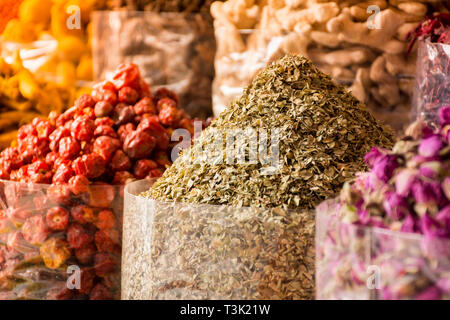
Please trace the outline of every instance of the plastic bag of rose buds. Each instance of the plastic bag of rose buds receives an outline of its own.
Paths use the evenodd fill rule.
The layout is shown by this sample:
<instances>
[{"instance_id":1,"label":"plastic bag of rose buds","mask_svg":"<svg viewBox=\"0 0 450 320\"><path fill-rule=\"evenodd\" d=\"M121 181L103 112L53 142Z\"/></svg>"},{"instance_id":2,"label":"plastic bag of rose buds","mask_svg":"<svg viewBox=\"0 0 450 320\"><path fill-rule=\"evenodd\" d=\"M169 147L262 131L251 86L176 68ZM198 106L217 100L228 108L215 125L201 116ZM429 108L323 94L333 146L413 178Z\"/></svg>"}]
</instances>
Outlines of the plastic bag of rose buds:
<instances>
[{"instance_id":1,"label":"plastic bag of rose buds","mask_svg":"<svg viewBox=\"0 0 450 320\"><path fill-rule=\"evenodd\" d=\"M122 299L130 300L203 299L247 299L251 300L284 299L312 299L314 295L314 214L309 211L284 210L279 208L265 209L257 208L204 205L155 201L138 195L150 188L151 182L140 181L128 184L125 190L122 291Z\"/></svg>"},{"instance_id":2,"label":"plastic bag of rose buds","mask_svg":"<svg viewBox=\"0 0 450 320\"><path fill-rule=\"evenodd\" d=\"M339 204L333 200L329 200L318 206L316 218L316 281L317 299L337 300L450 300L450 239L442 238L369 227L346 223L335 216L335 212L339 211Z\"/></svg>"},{"instance_id":3,"label":"plastic bag of rose buds","mask_svg":"<svg viewBox=\"0 0 450 320\"><path fill-rule=\"evenodd\" d=\"M427 40L419 41L418 62L417 69L416 86L414 96L414 104L413 108L414 116L414 120L424 120L427 124L433 128L439 127L439 121L438 112L440 108L450 105L450 44L440 43L433 43Z\"/></svg>"},{"instance_id":4,"label":"plastic bag of rose buds","mask_svg":"<svg viewBox=\"0 0 450 320\"><path fill-rule=\"evenodd\" d=\"M165 86L178 93L180 97L180 102L186 112L193 117L207 118L212 114L211 103L211 84L214 77L214 65L215 41L211 15L199 13L186 14L173 12L158 13L154 12L120 11L101 11L93 13L93 45L94 79L104 79L108 73L114 70L118 64L131 61L139 66L145 80L149 82L152 87L156 89L160 86Z\"/></svg>"},{"instance_id":5,"label":"plastic bag of rose buds","mask_svg":"<svg viewBox=\"0 0 450 320\"><path fill-rule=\"evenodd\" d=\"M123 198L120 191L123 187L103 184L81 185L50 185L0 180L0 300L30 299L35 300L98 299L120 299L120 271Z\"/></svg>"}]
</instances>

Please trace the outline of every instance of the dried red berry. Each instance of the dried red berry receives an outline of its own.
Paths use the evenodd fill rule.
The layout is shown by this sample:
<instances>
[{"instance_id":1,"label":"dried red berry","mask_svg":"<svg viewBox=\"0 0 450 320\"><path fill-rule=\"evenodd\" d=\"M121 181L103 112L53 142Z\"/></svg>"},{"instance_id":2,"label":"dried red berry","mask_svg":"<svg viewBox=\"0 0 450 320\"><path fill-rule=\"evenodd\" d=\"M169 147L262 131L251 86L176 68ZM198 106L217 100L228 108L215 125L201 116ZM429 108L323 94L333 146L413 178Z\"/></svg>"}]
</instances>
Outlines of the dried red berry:
<instances>
[{"instance_id":1,"label":"dried red berry","mask_svg":"<svg viewBox=\"0 0 450 320\"><path fill-rule=\"evenodd\" d=\"M108 136L113 138L117 138L119 137L118 135L113 128L113 127L106 125L103 125L99 126L95 129L94 134L95 137L104 136Z\"/></svg>"},{"instance_id":2,"label":"dried red berry","mask_svg":"<svg viewBox=\"0 0 450 320\"><path fill-rule=\"evenodd\" d=\"M156 143L157 149L162 150L167 150L169 145L170 139L165 129L160 124L157 116L153 116L151 117L147 117L141 120L140 124L138 126L137 130L143 131L156 138Z\"/></svg>"},{"instance_id":3,"label":"dried red berry","mask_svg":"<svg viewBox=\"0 0 450 320\"><path fill-rule=\"evenodd\" d=\"M50 232L46 224L42 215L36 215L27 219L22 227L22 233L25 240L31 244L35 245L39 245L43 243L47 238Z\"/></svg>"},{"instance_id":4,"label":"dried red berry","mask_svg":"<svg viewBox=\"0 0 450 320\"><path fill-rule=\"evenodd\" d=\"M72 208L71 209L71 215L73 219L77 222L81 224L92 223L96 221L97 219L94 211L91 207L84 205L79 205Z\"/></svg>"},{"instance_id":5,"label":"dried red berry","mask_svg":"<svg viewBox=\"0 0 450 320\"><path fill-rule=\"evenodd\" d=\"M95 237L95 243L98 250L98 251L105 252L116 253L120 252L119 241L119 234L117 230L111 229L109 230L100 230L96 232Z\"/></svg>"},{"instance_id":6,"label":"dried red berry","mask_svg":"<svg viewBox=\"0 0 450 320\"><path fill-rule=\"evenodd\" d=\"M74 172L72 169L70 164L62 164L62 165L58 167L53 177L53 183L58 184L68 183L70 179L74 176Z\"/></svg>"},{"instance_id":7,"label":"dried red berry","mask_svg":"<svg viewBox=\"0 0 450 320\"><path fill-rule=\"evenodd\" d=\"M71 195L69 187L65 185L51 185L47 190L47 196L49 199L57 204L62 205L62 206L70 204L71 200Z\"/></svg>"},{"instance_id":8,"label":"dried red berry","mask_svg":"<svg viewBox=\"0 0 450 320\"><path fill-rule=\"evenodd\" d=\"M178 95L174 92L166 88L161 88L157 90L154 96L154 100L157 102L162 99L165 98L169 98L173 100L176 104L175 106L177 107L179 102Z\"/></svg>"},{"instance_id":9,"label":"dried red berry","mask_svg":"<svg viewBox=\"0 0 450 320\"><path fill-rule=\"evenodd\" d=\"M132 159L140 159L144 158L149 157L156 145L156 139L148 134L142 131L134 131L127 135L125 139L123 149L126 154Z\"/></svg>"},{"instance_id":10,"label":"dried red berry","mask_svg":"<svg viewBox=\"0 0 450 320\"><path fill-rule=\"evenodd\" d=\"M101 136L96 139L94 143L94 153L99 154L105 161L109 161L117 150L121 147L121 143L120 140L107 136Z\"/></svg>"},{"instance_id":11,"label":"dried red berry","mask_svg":"<svg viewBox=\"0 0 450 320\"><path fill-rule=\"evenodd\" d=\"M131 167L131 162L129 157L121 150L117 150L114 154L110 163L110 167L115 171L126 171L130 169Z\"/></svg>"},{"instance_id":12,"label":"dried red berry","mask_svg":"<svg viewBox=\"0 0 450 320\"><path fill-rule=\"evenodd\" d=\"M89 243L75 250L75 255L77 259L81 264L85 264L85 265L93 263L93 259L96 252L96 249L94 245L95 244Z\"/></svg>"},{"instance_id":13,"label":"dried red berry","mask_svg":"<svg viewBox=\"0 0 450 320\"><path fill-rule=\"evenodd\" d=\"M94 109L95 115L97 117L106 117L113 111L113 107L112 104L106 101L101 101L97 102Z\"/></svg>"},{"instance_id":14,"label":"dried red berry","mask_svg":"<svg viewBox=\"0 0 450 320\"><path fill-rule=\"evenodd\" d=\"M87 193L83 194L83 200L88 204L93 207L100 208L110 208L115 197L115 189L110 184L99 182L95 182L97 183L92 184L89 189Z\"/></svg>"},{"instance_id":15,"label":"dried red berry","mask_svg":"<svg viewBox=\"0 0 450 320\"><path fill-rule=\"evenodd\" d=\"M72 167L76 174L77 175L83 175L90 179L94 179L99 177L106 171L105 163L104 159L99 155L95 153L91 153L78 158L73 162Z\"/></svg>"},{"instance_id":16,"label":"dried red berry","mask_svg":"<svg viewBox=\"0 0 450 320\"><path fill-rule=\"evenodd\" d=\"M18 169L24 164L21 156L18 149L16 148L7 148L1 152L0 155L4 162L8 161L9 163L8 170L16 170Z\"/></svg>"},{"instance_id":17,"label":"dried red berry","mask_svg":"<svg viewBox=\"0 0 450 320\"><path fill-rule=\"evenodd\" d=\"M127 171L117 171L114 175L114 177L112 183L114 185L125 185L135 180L134 176L129 172Z\"/></svg>"},{"instance_id":18,"label":"dried red berry","mask_svg":"<svg viewBox=\"0 0 450 320\"><path fill-rule=\"evenodd\" d=\"M67 233L67 239L71 247L76 249L80 248L85 245L92 242L93 238L92 237L82 225L77 223L74 223L69 226Z\"/></svg>"},{"instance_id":19,"label":"dried red berry","mask_svg":"<svg viewBox=\"0 0 450 320\"><path fill-rule=\"evenodd\" d=\"M59 154L56 152L51 152L47 154L45 158L45 162L51 167L54 167L55 161L59 158Z\"/></svg>"},{"instance_id":20,"label":"dried red berry","mask_svg":"<svg viewBox=\"0 0 450 320\"><path fill-rule=\"evenodd\" d=\"M95 224L98 229L102 230L106 230L114 228L116 225L116 220L114 215L111 210L102 210L104 211L100 211L97 218L97 222Z\"/></svg>"},{"instance_id":21,"label":"dried red berry","mask_svg":"<svg viewBox=\"0 0 450 320\"><path fill-rule=\"evenodd\" d=\"M81 150L80 144L72 137L65 137L60 140L59 147L59 154L65 159L72 159L78 156Z\"/></svg>"},{"instance_id":22,"label":"dried red berry","mask_svg":"<svg viewBox=\"0 0 450 320\"><path fill-rule=\"evenodd\" d=\"M89 141L93 138L95 129L95 122L92 120L84 117L80 117L75 119L71 126L71 133L73 137L80 141Z\"/></svg>"},{"instance_id":23,"label":"dried red berry","mask_svg":"<svg viewBox=\"0 0 450 320\"><path fill-rule=\"evenodd\" d=\"M105 101L111 104L111 105L115 105L117 102L117 90L113 83L107 81L102 83L101 83L94 86L92 93L92 97L97 101Z\"/></svg>"},{"instance_id":24,"label":"dried red berry","mask_svg":"<svg viewBox=\"0 0 450 320\"><path fill-rule=\"evenodd\" d=\"M80 288L77 290L81 293L87 295L92 289L94 285L95 275L95 270L92 268L83 268L81 269L80 280Z\"/></svg>"},{"instance_id":25,"label":"dried red berry","mask_svg":"<svg viewBox=\"0 0 450 320\"><path fill-rule=\"evenodd\" d=\"M159 169L154 169L152 170L151 170L146 178L149 179L158 178L162 176L163 175L163 171Z\"/></svg>"},{"instance_id":26,"label":"dried red berry","mask_svg":"<svg viewBox=\"0 0 450 320\"><path fill-rule=\"evenodd\" d=\"M124 63L119 66L116 72L113 77L113 82L116 88L120 89L127 86L136 89L140 89L140 82L141 78L138 66L132 63Z\"/></svg>"},{"instance_id":27,"label":"dried red berry","mask_svg":"<svg viewBox=\"0 0 450 320\"><path fill-rule=\"evenodd\" d=\"M168 108L176 108L177 106L177 101L176 103L173 99L167 98L163 98L158 101L156 108L159 114L163 109Z\"/></svg>"},{"instance_id":28,"label":"dried red berry","mask_svg":"<svg viewBox=\"0 0 450 320\"><path fill-rule=\"evenodd\" d=\"M117 259L112 255L108 253L100 252L95 255L94 260L94 267L96 275L100 277L106 276L106 275L115 271L117 267L118 263Z\"/></svg>"},{"instance_id":29,"label":"dried red berry","mask_svg":"<svg viewBox=\"0 0 450 320\"><path fill-rule=\"evenodd\" d=\"M156 114L156 109L152 99L146 97L142 99L134 106L134 110L137 115L150 114L152 115Z\"/></svg>"},{"instance_id":30,"label":"dried red berry","mask_svg":"<svg viewBox=\"0 0 450 320\"><path fill-rule=\"evenodd\" d=\"M101 117L103 118L96 118L94 122L96 127L105 125L108 126L112 127L114 126L114 122L111 118L105 117Z\"/></svg>"},{"instance_id":31,"label":"dried red berry","mask_svg":"<svg viewBox=\"0 0 450 320\"><path fill-rule=\"evenodd\" d=\"M94 107L96 102L92 96L87 94L82 94L75 102L75 106L77 109L81 109L90 108Z\"/></svg>"},{"instance_id":32,"label":"dried red berry","mask_svg":"<svg viewBox=\"0 0 450 320\"><path fill-rule=\"evenodd\" d=\"M113 115L112 117L116 126L119 126L133 121L136 115L133 107L129 105L126 105L121 103L116 106L114 110Z\"/></svg>"},{"instance_id":33,"label":"dried red berry","mask_svg":"<svg viewBox=\"0 0 450 320\"><path fill-rule=\"evenodd\" d=\"M67 243L67 242L61 239L53 238L49 238L40 248L40 254L46 266L51 269L57 269L71 256L71 252Z\"/></svg>"},{"instance_id":34,"label":"dried red berry","mask_svg":"<svg viewBox=\"0 0 450 320\"><path fill-rule=\"evenodd\" d=\"M156 169L158 168L158 164L154 161L152 160L144 159L136 162L133 169L134 176L138 179L143 179L148 176L151 170Z\"/></svg>"},{"instance_id":35,"label":"dried red berry","mask_svg":"<svg viewBox=\"0 0 450 320\"><path fill-rule=\"evenodd\" d=\"M135 125L132 123L128 123L119 127L118 132L120 139L122 142L126 140L124 139L132 132L136 129Z\"/></svg>"},{"instance_id":36,"label":"dried red berry","mask_svg":"<svg viewBox=\"0 0 450 320\"><path fill-rule=\"evenodd\" d=\"M84 176L82 175L78 175L71 178L68 183L69 183L70 189L73 194L78 195L88 191L88 188L90 183L88 179Z\"/></svg>"},{"instance_id":37,"label":"dried red berry","mask_svg":"<svg viewBox=\"0 0 450 320\"><path fill-rule=\"evenodd\" d=\"M179 122L181 119L181 117L178 111L180 111L179 110L173 107L166 107L161 110L158 116L160 121L163 125L168 126L174 128L178 126Z\"/></svg>"},{"instance_id":38,"label":"dried red berry","mask_svg":"<svg viewBox=\"0 0 450 320\"><path fill-rule=\"evenodd\" d=\"M56 231L62 231L66 229L68 225L69 221L69 212L65 209L61 207L54 207L47 211L46 218L46 223L49 228Z\"/></svg>"},{"instance_id":39,"label":"dried red berry","mask_svg":"<svg viewBox=\"0 0 450 320\"><path fill-rule=\"evenodd\" d=\"M123 87L123 88L119 90L119 93L118 98L119 102L125 103L130 105L135 104L139 97L139 96L138 92L134 89L130 87Z\"/></svg>"}]
</instances>

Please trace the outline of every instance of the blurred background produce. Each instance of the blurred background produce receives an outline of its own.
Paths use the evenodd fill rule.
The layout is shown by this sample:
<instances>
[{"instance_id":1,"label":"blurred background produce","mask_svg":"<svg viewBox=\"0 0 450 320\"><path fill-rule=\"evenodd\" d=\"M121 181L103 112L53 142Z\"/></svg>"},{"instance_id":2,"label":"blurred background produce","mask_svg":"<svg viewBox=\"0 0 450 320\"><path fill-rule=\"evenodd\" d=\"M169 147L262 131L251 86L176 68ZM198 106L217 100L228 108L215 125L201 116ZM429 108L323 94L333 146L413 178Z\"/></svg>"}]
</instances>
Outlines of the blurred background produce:
<instances>
[{"instance_id":1,"label":"blurred background produce","mask_svg":"<svg viewBox=\"0 0 450 320\"><path fill-rule=\"evenodd\" d=\"M267 63L288 52L303 54L311 58L313 62L337 81L348 85L355 96L368 105L376 117L390 125L399 132L410 122L411 98L414 85L414 77L416 62L416 48L407 59L405 55L407 47L406 35L428 14L435 12L449 12L450 5L449 1L418 1L382 0L364 1L274 0L264 1L242 0L229 0L223 3L217 2L212 4L211 11L214 19L218 49L216 60L216 75L214 90L214 97L225 93L233 81L238 87L241 75L246 73L255 58L254 52L269 44L266 38L282 37L271 50L266 50L268 54L263 61ZM242 29L260 29L265 31L255 33L251 39L243 38ZM229 71L236 63L247 68L238 73ZM375 6L372 11L368 10L371 5Z\"/></svg>"}]
</instances>

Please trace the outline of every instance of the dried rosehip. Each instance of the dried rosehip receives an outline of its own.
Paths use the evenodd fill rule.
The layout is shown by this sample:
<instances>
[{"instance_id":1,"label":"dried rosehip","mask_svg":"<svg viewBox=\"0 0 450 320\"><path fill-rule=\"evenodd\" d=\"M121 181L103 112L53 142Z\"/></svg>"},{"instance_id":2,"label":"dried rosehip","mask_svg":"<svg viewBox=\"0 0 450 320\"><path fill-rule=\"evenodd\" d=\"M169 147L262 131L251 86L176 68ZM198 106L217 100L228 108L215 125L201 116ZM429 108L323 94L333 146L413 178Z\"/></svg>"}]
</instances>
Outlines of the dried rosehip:
<instances>
[{"instance_id":1,"label":"dried rosehip","mask_svg":"<svg viewBox=\"0 0 450 320\"><path fill-rule=\"evenodd\" d=\"M126 171L130 169L131 167L131 162L129 157L121 150L117 150L114 154L110 163L110 167L115 171Z\"/></svg>"},{"instance_id":2,"label":"dried rosehip","mask_svg":"<svg viewBox=\"0 0 450 320\"><path fill-rule=\"evenodd\" d=\"M104 210L99 212L96 223L95 224L98 229L103 230L108 230L114 228L116 225L116 220L114 215L111 210Z\"/></svg>"},{"instance_id":3,"label":"dried rosehip","mask_svg":"<svg viewBox=\"0 0 450 320\"><path fill-rule=\"evenodd\" d=\"M75 250L75 255L78 261L82 264L83 264L87 265L92 263L93 262L94 254L96 253L96 249L94 245L91 243L89 243Z\"/></svg>"},{"instance_id":4,"label":"dried rosehip","mask_svg":"<svg viewBox=\"0 0 450 320\"><path fill-rule=\"evenodd\" d=\"M89 181L86 177L81 175L78 175L71 178L68 183L69 183L70 189L73 194L78 195L88 191L89 186L90 182Z\"/></svg>"},{"instance_id":5,"label":"dried rosehip","mask_svg":"<svg viewBox=\"0 0 450 320\"><path fill-rule=\"evenodd\" d=\"M158 101L156 108L159 114L163 109L168 108L177 108L177 102L169 98L162 98L162 99Z\"/></svg>"},{"instance_id":6,"label":"dried rosehip","mask_svg":"<svg viewBox=\"0 0 450 320\"><path fill-rule=\"evenodd\" d=\"M156 139L148 134L142 131L134 131L127 135L124 142L123 149L126 154L132 159L140 159L148 157L156 146Z\"/></svg>"},{"instance_id":7,"label":"dried rosehip","mask_svg":"<svg viewBox=\"0 0 450 320\"><path fill-rule=\"evenodd\" d=\"M163 173L163 171L159 169L154 169L152 170L151 170L146 178L149 179L157 178L162 177Z\"/></svg>"},{"instance_id":8,"label":"dried rosehip","mask_svg":"<svg viewBox=\"0 0 450 320\"><path fill-rule=\"evenodd\" d=\"M68 183L70 179L74 176L74 172L71 167L70 164L62 164L62 165L58 167L54 175L53 176L53 183L57 184L61 184Z\"/></svg>"},{"instance_id":9,"label":"dried rosehip","mask_svg":"<svg viewBox=\"0 0 450 320\"><path fill-rule=\"evenodd\" d=\"M55 163L55 161L59 158L59 154L56 152L51 152L47 154L45 158L45 162L51 167L53 167Z\"/></svg>"},{"instance_id":10,"label":"dried rosehip","mask_svg":"<svg viewBox=\"0 0 450 320\"><path fill-rule=\"evenodd\" d=\"M69 223L69 212L65 209L61 207L54 207L47 211L46 216L46 223L49 228L56 231L62 231L66 229Z\"/></svg>"},{"instance_id":11,"label":"dried rosehip","mask_svg":"<svg viewBox=\"0 0 450 320\"><path fill-rule=\"evenodd\" d=\"M71 256L71 252L67 243L67 242L61 239L51 238L44 242L44 243L40 248L40 254L46 266L51 269L57 269Z\"/></svg>"},{"instance_id":12,"label":"dried rosehip","mask_svg":"<svg viewBox=\"0 0 450 320\"><path fill-rule=\"evenodd\" d=\"M134 106L134 110L137 115L150 114L152 115L156 114L156 109L152 99L146 97L142 99Z\"/></svg>"},{"instance_id":13,"label":"dried rosehip","mask_svg":"<svg viewBox=\"0 0 450 320\"><path fill-rule=\"evenodd\" d=\"M75 221L81 224L92 223L96 221L97 219L94 211L91 207L84 205L79 205L72 208L71 209L71 215Z\"/></svg>"},{"instance_id":14,"label":"dried rosehip","mask_svg":"<svg viewBox=\"0 0 450 320\"><path fill-rule=\"evenodd\" d=\"M172 99L176 103L175 107L177 107L179 102L178 95L174 92L166 88L161 88L157 90L154 96L155 103L164 98L168 98Z\"/></svg>"},{"instance_id":15,"label":"dried rosehip","mask_svg":"<svg viewBox=\"0 0 450 320\"><path fill-rule=\"evenodd\" d=\"M100 230L96 232L95 237L95 242L97 249L101 252L120 253L119 239L119 235L118 231L114 229L109 229L111 230Z\"/></svg>"},{"instance_id":16,"label":"dried rosehip","mask_svg":"<svg viewBox=\"0 0 450 320\"><path fill-rule=\"evenodd\" d=\"M71 247L77 249L88 244L92 242L93 238L92 237L82 225L77 223L74 223L69 226L67 233L67 239Z\"/></svg>"},{"instance_id":17,"label":"dried rosehip","mask_svg":"<svg viewBox=\"0 0 450 320\"><path fill-rule=\"evenodd\" d=\"M112 127L114 126L114 122L111 118L105 117L101 117L103 118L96 118L94 122L96 127L105 125L108 126Z\"/></svg>"},{"instance_id":18,"label":"dried rosehip","mask_svg":"<svg viewBox=\"0 0 450 320\"><path fill-rule=\"evenodd\" d=\"M49 166L48 165L45 161L38 160L28 166L27 173L30 182L36 183L47 184L51 183L52 177L52 173Z\"/></svg>"},{"instance_id":19,"label":"dried rosehip","mask_svg":"<svg viewBox=\"0 0 450 320\"><path fill-rule=\"evenodd\" d=\"M135 180L135 178L130 172L126 171L117 171L114 175L114 177L112 183L114 185L125 185Z\"/></svg>"},{"instance_id":20,"label":"dried rosehip","mask_svg":"<svg viewBox=\"0 0 450 320\"><path fill-rule=\"evenodd\" d=\"M50 135L54 130L55 129L53 125L47 120L36 118L35 118L32 123L36 128L37 134L38 137L43 138L49 138Z\"/></svg>"},{"instance_id":21,"label":"dried rosehip","mask_svg":"<svg viewBox=\"0 0 450 320\"><path fill-rule=\"evenodd\" d=\"M132 63L124 63L119 66L116 72L113 77L113 82L116 88L120 89L127 86L136 89L140 89L140 82L141 78L140 73L138 66Z\"/></svg>"},{"instance_id":22,"label":"dried rosehip","mask_svg":"<svg viewBox=\"0 0 450 320\"><path fill-rule=\"evenodd\" d=\"M93 138L95 129L95 122L92 120L84 117L80 117L75 119L71 126L71 133L73 137L80 141L89 141Z\"/></svg>"},{"instance_id":23,"label":"dried rosehip","mask_svg":"<svg viewBox=\"0 0 450 320\"><path fill-rule=\"evenodd\" d=\"M158 116L161 123L166 126L173 127L177 127L181 119L180 115L179 110L173 107L166 107L161 110Z\"/></svg>"},{"instance_id":24,"label":"dried rosehip","mask_svg":"<svg viewBox=\"0 0 450 320\"><path fill-rule=\"evenodd\" d=\"M126 140L124 139L132 132L136 129L135 125L132 123L127 123L127 124L120 126L118 130L119 137L122 142Z\"/></svg>"},{"instance_id":25,"label":"dried rosehip","mask_svg":"<svg viewBox=\"0 0 450 320\"><path fill-rule=\"evenodd\" d=\"M47 190L47 196L49 199L57 204L62 205L69 205L71 201L71 195L69 187L65 185L51 185Z\"/></svg>"},{"instance_id":26,"label":"dried rosehip","mask_svg":"<svg viewBox=\"0 0 450 320\"><path fill-rule=\"evenodd\" d=\"M136 162L134 166L133 171L134 176L138 179L143 179L148 176L151 170L156 169L158 168L158 164L154 161L152 160L144 159Z\"/></svg>"},{"instance_id":27,"label":"dried rosehip","mask_svg":"<svg viewBox=\"0 0 450 320\"><path fill-rule=\"evenodd\" d=\"M65 159L72 159L78 156L81 150L80 144L72 137L65 137L60 140L59 147L59 154Z\"/></svg>"},{"instance_id":28,"label":"dried rosehip","mask_svg":"<svg viewBox=\"0 0 450 320\"><path fill-rule=\"evenodd\" d=\"M87 94L82 94L75 102L75 106L78 110L79 109L91 108L95 106L96 102L92 96Z\"/></svg>"},{"instance_id":29,"label":"dried rosehip","mask_svg":"<svg viewBox=\"0 0 450 320\"><path fill-rule=\"evenodd\" d=\"M129 105L127 105L120 103L115 108L112 117L116 126L119 126L133 121L136 115L133 107Z\"/></svg>"},{"instance_id":30,"label":"dried rosehip","mask_svg":"<svg viewBox=\"0 0 450 320\"><path fill-rule=\"evenodd\" d=\"M117 267L118 263L117 259L112 255L108 253L100 252L95 255L94 260L94 266L95 272L97 276L102 277L107 275L115 271Z\"/></svg>"},{"instance_id":31,"label":"dried rosehip","mask_svg":"<svg viewBox=\"0 0 450 320\"><path fill-rule=\"evenodd\" d=\"M113 111L113 107L112 104L106 101L101 101L97 102L94 109L95 115L97 117L106 117Z\"/></svg>"},{"instance_id":32,"label":"dried rosehip","mask_svg":"<svg viewBox=\"0 0 450 320\"><path fill-rule=\"evenodd\" d=\"M151 117L147 117L141 120L141 122L136 129L139 131L143 131L156 138L156 143L157 149L162 150L167 150L169 145L170 140L169 136L164 128L160 124L157 116L153 116Z\"/></svg>"},{"instance_id":33,"label":"dried rosehip","mask_svg":"<svg viewBox=\"0 0 450 320\"><path fill-rule=\"evenodd\" d=\"M139 98L139 93L134 89L130 87L124 87L119 90L118 98L119 102L125 103L131 105L135 104Z\"/></svg>"},{"instance_id":34,"label":"dried rosehip","mask_svg":"<svg viewBox=\"0 0 450 320\"><path fill-rule=\"evenodd\" d=\"M36 215L27 219L22 227L22 233L25 240L34 245L39 245L43 243L47 238L50 233L44 219L41 215Z\"/></svg>"},{"instance_id":35,"label":"dried rosehip","mask_svg":"<svg viewBox=\"0 0 450 320\"><path fill-rule=\"evenodd\" d=\"M89 294L89 299L92 300L111 300L114 298L113 297L107 288L103 285L99 283L100 284L96 284Z\"/></svg>"},{"instance_id":36,"label":"dried rosehip","mask_svg":"<svg viewBox=\"0 0 450 320\"><path fill-rule=\"evenodd\" d=\"M16 170L18 169L24 164L21 156L18 149L16 148L6 148L6 149L2 151L0 155L4 162L8 162L9 164L7 169L10 170Z\"/></svg>"},{"instance_id":37,"label":"dried rosehip","mask_svg":"<svg viewBox=\"0 0 450 320\"><path fill-rule=\"evenodd\" d=\"M96 85L93 89L92 93L92 97L97 101L104 101L109 103L114 106L117 102L117 90L113 83L107 81Z\"/></svg>"},{"instance_id":38,"label":"dried rosehip","mask_svg":"<svg viewBox=\"0 0 450 320\"><path fill-rule=\"evenodd\" d=\"M33 136L37 136L37 131L35 127L31 124L26 124L19 128L18 133L18 138L19 140L23 140L28 137Z\"/></svg>"},{"instance_id":39,"label":"dried rosehip","mask_svg":"<svg viewBox=\"0 0 450 320\"><path fill-rule=\"evenodd\" d=\"M103 125L99 126L95 129L94 134L95 137L104 136L108 136L114 138L119 138L118 134L117 134L113 128L113 127L106 125Z\"/></svg>"},{"instance_id":40,"label":"dried rosehip","mask_svg":"<svg viewBox=\"0 0 450 320\"><path fill-rule=\"evenodd\" d=\"M83 194L82 197L85 203L86 203L93 207L100 208L106 208L110 207L115 197L115 188L110 185L106 183L99 182L95 182L95 183L91 185L87 193Z\"/></svg>"},{"instance_id":41,"label":"dried rosehip","mask_svg":"<svg viewBox=\"0 0 450 320\"><path fill-rule=\"evenodd\" d=\"M106 169L106 165L104 159L99 155L95 153L91 153L78 158L73 162L72 167L76 175L83 175L90 179L94 179L100 177L104 173Z\"/></svg>"},{"instance_id":42,"label":"dried rosehip","mask_svg":"<svg viewBox=\"0 0 450 320\"><path fill-rule=\"evenodd\" d=\"M121 143L120 140L107 136L101 136L96 139L94 143L94 153L99 154L105 161L109 161L117 150L121 147Z\"/></svg>"}]
</instances>

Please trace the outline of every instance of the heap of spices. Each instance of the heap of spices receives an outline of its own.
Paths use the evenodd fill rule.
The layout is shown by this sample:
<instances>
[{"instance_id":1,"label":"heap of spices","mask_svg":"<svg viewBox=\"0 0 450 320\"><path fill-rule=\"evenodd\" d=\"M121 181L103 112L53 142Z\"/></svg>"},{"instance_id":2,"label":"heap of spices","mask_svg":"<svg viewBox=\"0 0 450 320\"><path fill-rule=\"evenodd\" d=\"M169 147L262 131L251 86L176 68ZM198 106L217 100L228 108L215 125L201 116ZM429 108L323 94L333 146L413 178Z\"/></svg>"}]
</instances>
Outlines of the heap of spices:
<instances>
[{"instance_id":1,"label":"heap of spices","mask_svg":"<svg viewBox=\"0 0 450 320\"><path fill-rule=\"evenodd\" d=\"M209 204L222 204L238 206L299 208L311 209L322 200L332 197L339 191L345 181L351 179L356 172L364 168L364 155L374 146L392 147L393 136L390 130L378 123L366 108L341 86L334 84L329 76L321 72L305 57L288 55L262 71L245 91L241 98L235 101L231 105L195 142L192 148L187 150L162 177L145 196L158 200L174 200L183 202ZM212 137L221 135L224 141L238 128L272 132L277 131L279 136L279 157L275 174L262 174L264 159L254 162L248 161L244 164L227 162L230 155L223 151L224 158L212 163L212 155L201 152L209 147ZM234 136L234 145L248 152L252 147L247 134ZM205 156L204 161L195 156Z\"/></svg>"},{"instance_id":2,"label":"heap of spices","mask_svg":"<svg viewBox=\"0 0 450 320\"><path fill-rule=\"evenodd\" d=\"M373 148L364 158L371 169L368 173L361 173L353 183L346 183L337 199L323 203L318 207L319 217L323 215L318 221L327 221L327 224L318 223L318 239L323 239L317 243L319 299L336 299L344 296L359 299L367 292L366 283L369 275L366 271L369 266L379 266L381 283L379 289L368 294L380 299L419 299L446 300L450 298L450 159L450 105L440 109L439 116L440 128L435 131L425 125L413 126L409 130L411 135L395 144L392 150Z\"/></svg>"},{"instance_id":3,"label":"heap of spices","mask_svg":"<svg viewBox=\"0 0 450 320\"><path fill-rule=\"evenodd\" d=\"M374 145L392 146L393 136L390 130L377 123L364 106L348 93L344 87L335 85L328 76L316 69L308 59L298 56L286 56L268 67L257 76L241 98L236 101L195 140L193 146L182 154L150 190L140 195L162 201L147 200L137 197L125 210L124 240L126 249L125 266L132 268L125 278L124 298L145 299L312 299L314 295L314 215L309 209L322 199L335 195L345 181L352 178L355 172L363 168L363 155ZM202 153L200 149L217 145L221 134L232 135L238 150L226 154L227 159L220 158L224 148ZM264 135L271 137L270 156L261 158L261 148ZM241 161L255 155L255 148L249 143L259 140L259 161ZM152 219L143 219L150 207ZM234 155L237 160L227 164ZM274 156L278 147L278 160ZM274 139L277 131L280 139ZM253 136L257 130L259 137Z\"/></svg>"}]
</instances>

